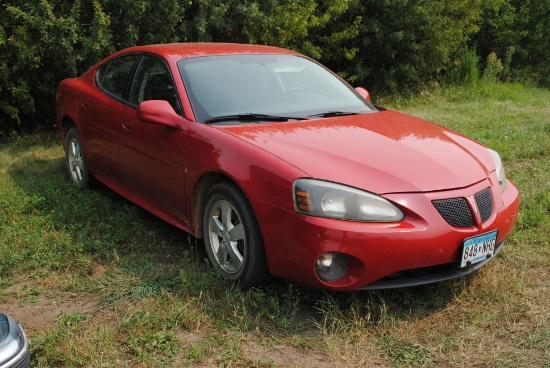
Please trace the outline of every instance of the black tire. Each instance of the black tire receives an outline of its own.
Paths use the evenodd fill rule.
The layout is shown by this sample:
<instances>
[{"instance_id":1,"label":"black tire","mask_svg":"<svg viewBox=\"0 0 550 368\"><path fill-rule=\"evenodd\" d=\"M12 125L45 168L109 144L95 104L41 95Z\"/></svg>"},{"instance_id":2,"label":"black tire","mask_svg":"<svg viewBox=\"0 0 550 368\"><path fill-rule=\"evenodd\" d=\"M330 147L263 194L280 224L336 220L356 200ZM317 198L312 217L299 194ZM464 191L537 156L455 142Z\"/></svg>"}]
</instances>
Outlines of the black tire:
<instances>
[{"instance_id":1,"label":"black tire","mask_svg":"<svg viewBox=\"0 0 550 368\"><path fill-rule=\"evenodd\" d=\"M79 133L76 127L71 127L67 133L65 141L65 156L67 171L70 179L72 183L80 188L90 187L94 183L94 179L89 170L83 147L82 141Z\"/></svg>"},{"instance_id":2,"label":"black tire","mask_svg":"<svg viewBox=\"0 0 550 368\"><path fill-rule=\"evenodd\" d=\"M207 195L206 205L203 212L203 237L206 250L211 263L226 279L236 282L243 289L267 283L271 278L267 265L265 250L259 226L253 211L245 195L236 187L227 183L220 183L213 186Z\"/></svg>"}]
</instances>

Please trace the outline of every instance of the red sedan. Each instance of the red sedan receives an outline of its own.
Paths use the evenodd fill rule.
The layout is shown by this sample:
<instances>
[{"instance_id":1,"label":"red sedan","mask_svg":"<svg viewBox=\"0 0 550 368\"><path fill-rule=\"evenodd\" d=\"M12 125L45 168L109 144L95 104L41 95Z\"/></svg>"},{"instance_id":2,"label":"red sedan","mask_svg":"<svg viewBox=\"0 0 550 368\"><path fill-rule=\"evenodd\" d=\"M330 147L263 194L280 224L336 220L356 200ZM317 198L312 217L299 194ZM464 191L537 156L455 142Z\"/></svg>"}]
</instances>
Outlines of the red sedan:
<instances>
[{"instance_id":1,"label":"red sedan","mask_svg":"<svg viewBox=\"0 0 550 368\"><path fill-rule=\"evenodd\" d=\"M386 288L426 284L469 274L489 262L502 248L515 223L519 208L518 190L507 178L498 154L467 137L437 125L404 114L371 105L366 90L352 87L321 65L299 53L275 47L237 44L193 43L131 47L107 57L78 78L65 79L57 92L57 133L65 148L68 173L75 185L85 186L95 179L164 220L203 240L211 263L227 278L246 288L264 283L275 277L318 288L341 290Z\"/></svg>"}]
</instances>

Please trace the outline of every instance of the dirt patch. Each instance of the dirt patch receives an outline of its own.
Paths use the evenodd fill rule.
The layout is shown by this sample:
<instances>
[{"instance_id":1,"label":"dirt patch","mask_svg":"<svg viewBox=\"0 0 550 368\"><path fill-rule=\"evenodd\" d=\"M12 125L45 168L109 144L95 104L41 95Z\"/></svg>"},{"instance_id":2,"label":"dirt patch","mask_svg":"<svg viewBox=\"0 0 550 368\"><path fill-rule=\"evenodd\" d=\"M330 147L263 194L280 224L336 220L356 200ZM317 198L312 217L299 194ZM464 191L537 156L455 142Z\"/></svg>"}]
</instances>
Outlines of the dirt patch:
<instances>
[{"instance_id":1,"label":"dirt patch","mask_svg":"<svg viewBox=\"0 0 550 368\"><path fill-rule=\"evenodd\" d=\"M85 313L93 312L99 309L94 300L88 295L82 295L74 293L57 291L53 292L61 281L58 280L50 281L40 280L26 280L21 282L18 282L5 289L5 296L0 302L0 312L9 314L23 325L26 330L41 330L46 326L54 324L57 318L60 314ZM52 281L55 285L51 285Z\"/></svg>"},{"instance_id":2,"label":"dirt patch","mask_svg":"<svg viewBox=\"0 0 550 368\"><path fill-rule=\"evenodd\" d=\"M253 366L260 367L278 367L325 368L339 366L329 362L328 358L322 354L308 350L303 350L287 345L280 345L264 346L259 342L254 334L250 334L247 340L239 348L243 362L247 362ZM184 356L187 349L191 348L193 344L200 343L202 339L207 338L207 334L203 332L183 332L177 336L179 340L183 342L181 354L175 359L173 367L184 367L188 366L189 362L185 362ZM204 368L216 367L219 365L209 359L205 359L205 361L193 366Z\"/></svg>"},{"instance_id":3,"label":"dirt patch","mask_svg":"<svg viewBox=\"0 0 550 368\"><path fill-rule=\"evenodd\" d=\"M265 347L252 340L247 342L241 346L243 357L251 361L270 363L277 367L302 367L307 368L312 367L334 367L334 363L330 363L323 354L316 352L306 351L294 348L295 347L284 345L277 345L270 347Z\"/></svg>"},{"instance_id":4,"label":"dirt patch","mask_svg":"<svg viewBox=\"0 0 550 368\"><path fill-rule=\"evenodd\" d=\"M83 298L70 293L59 293L53 298L42 296L38 297L36 301L29 305L20 306L12 304L0 304L0 311L9 314L23 325L26 330L41 329L45 326L55 323L57 316L62 313L71 314L76 312L83 313L87 313L95 311L98 307L88 299Z\"/></svg>"}]
</instances>

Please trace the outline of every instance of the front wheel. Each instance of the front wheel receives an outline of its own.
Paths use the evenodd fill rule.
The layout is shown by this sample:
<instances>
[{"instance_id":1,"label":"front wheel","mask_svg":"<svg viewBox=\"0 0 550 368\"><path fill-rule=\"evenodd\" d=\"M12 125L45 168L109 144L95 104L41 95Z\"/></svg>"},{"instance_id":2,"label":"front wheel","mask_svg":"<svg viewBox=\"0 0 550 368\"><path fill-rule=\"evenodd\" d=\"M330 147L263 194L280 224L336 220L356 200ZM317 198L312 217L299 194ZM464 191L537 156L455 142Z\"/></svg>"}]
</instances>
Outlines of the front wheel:
<instances>
[{"instance_id":1,"label":"front wheel","mask_svg":"<svg viewBox=\"0 0 550 368\"><path fill-rule=\"evenodd\" d=\"M265 251L259 226L252 209L245 195L233 185L225 183L219 183L209 191L203 215L203 236L206 250L211 263L226 279L237 282L243 288L248 288L266 283L271 278L267 265Z\"/></svg>"}]
</instances>

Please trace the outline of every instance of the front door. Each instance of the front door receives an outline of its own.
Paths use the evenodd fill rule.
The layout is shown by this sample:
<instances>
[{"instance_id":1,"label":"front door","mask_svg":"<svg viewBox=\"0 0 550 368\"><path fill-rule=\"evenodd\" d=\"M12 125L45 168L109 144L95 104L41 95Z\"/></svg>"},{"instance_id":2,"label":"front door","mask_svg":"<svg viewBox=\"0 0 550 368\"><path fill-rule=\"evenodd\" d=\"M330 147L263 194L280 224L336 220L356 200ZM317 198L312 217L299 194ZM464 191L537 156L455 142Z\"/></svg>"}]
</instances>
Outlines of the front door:
<instances>
[{"instance_id":1,"label":"front door","mask_svg":"<svg viewBox=\"0 0 550 368\"><path fill-rule=\"evenodd\" d=\"M120 113L120 118L132 131L129 142L131 148L121 153L121 158L125 163L125 178L128 187L132 189L134 193L155 207L184 223L187 219L185 197L183 162L186 134L184 130L171 128L162 125L137 121L135 107L145 100L166 100L181 116L181 107L171 74L164 61L154 56L144 55L135 73L129 93L129 106L122 106Z\"/></svg>"}]
</instances>

